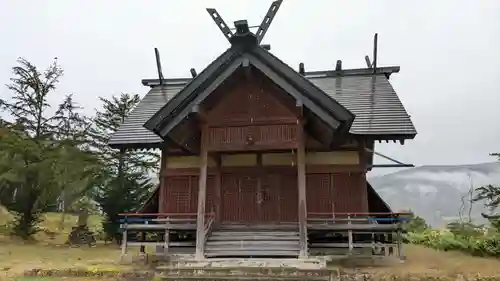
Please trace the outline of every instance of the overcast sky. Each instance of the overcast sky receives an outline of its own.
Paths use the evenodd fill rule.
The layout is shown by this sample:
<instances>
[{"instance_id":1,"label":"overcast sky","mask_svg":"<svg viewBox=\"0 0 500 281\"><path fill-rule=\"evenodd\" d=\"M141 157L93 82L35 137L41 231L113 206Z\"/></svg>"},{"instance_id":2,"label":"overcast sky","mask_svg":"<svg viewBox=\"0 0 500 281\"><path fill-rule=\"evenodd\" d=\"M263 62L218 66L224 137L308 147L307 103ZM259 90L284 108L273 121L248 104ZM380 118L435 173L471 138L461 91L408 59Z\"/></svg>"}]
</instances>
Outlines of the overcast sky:
<instances>
[{"instance_id":1,"label":"overcast sky","mask_svg":"<svg viewBox=\"0 0 500 281\"><path fill-rule=\"evenodd\" d=\"M301 61L305 63L306 70L325 70L334 68L336 60L342 59L344 68L365 67L364 56L372 52L373 33L379 32L379 66L401 65L401 72L391 76L391 82L409 113L418 131L417 139L409 141L403 146L394 143L378 145L377 150L406 162L422 165L481 163L494 160L487 153L500 150L500 8L500 0L459 1L455 0L443 1L383 1L285 0L263 42L272 45L272 52L295 69ZM51 100L54 105L70 92L90 115L99 104L97 96L109 97L123 92L138 93L142 96L149 90L140 84L142 78L157 78L153 47L160 48L164 77L189 77L189 69L193 67L200 71L230 45L207 14L205 7L215 7L230 26L235 20L247 19L251 25L259 25L272 0L209 1L203 0L166 1L88 0L84 1L0 0L0 84L7 84L17 57L22 56L44 69L56 56L66 72ZM5 87L0 87L0 97L7 98L10 94Z\"/></svg>"}]
</instances>

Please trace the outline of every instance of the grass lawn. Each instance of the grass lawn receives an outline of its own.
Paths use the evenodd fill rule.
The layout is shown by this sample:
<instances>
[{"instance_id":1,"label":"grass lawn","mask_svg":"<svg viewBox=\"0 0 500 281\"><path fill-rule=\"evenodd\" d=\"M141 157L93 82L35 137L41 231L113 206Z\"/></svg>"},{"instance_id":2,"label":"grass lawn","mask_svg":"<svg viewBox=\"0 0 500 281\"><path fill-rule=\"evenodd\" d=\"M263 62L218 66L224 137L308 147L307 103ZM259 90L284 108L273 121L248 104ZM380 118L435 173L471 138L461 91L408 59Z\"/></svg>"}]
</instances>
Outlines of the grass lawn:
<instances>
[{"instance_id":1,"label":"grass lawn","mask_svg":"<svg viewBox=\"0 0 500 281\"><path fill-rule=\"evenodd\" d=\"M14 239L7 235L0 233L0 281L14 280L23 281L59 281L64 280L87 281L115 281L99 277L98 279L69 277L65 278L45 277L41 279L29 278L14 279L12 277L32 268L53 269L64 269L78 267L90 269L103 269L115 271L132 269L131 265L123 265L119 264L120 251L119 246L99 244L94 248L72 248L64 244L71 227L76 224L77 217L68 215L62 228L60 228L61 215L48 213L41 227L55 233L49 236L45 231L36 235L37 241L28 243ZM442 252L415 245L405 245L405 251L407 259L404 263L395 265L364 267L360 270L379 275L404 275L408 274L449 276L458 274L475 275L479 273L484 276L493 275L500 276L500 260L488 258L473 257L457 252ZM11 219L6 213L0 209L0 227ZM100 222L100 217L91 217L90 222L91 228L98 229Z\"/></svg>"},{"instance_id":2,"label":"grass lawn","mask_svg":"<svg viewBox=\"0 0 500 281\"><path fill-rule=\"evenodd\" d=\"M500 260L492 258L473 257L462 253L453 251L449 252L443 252L417 245L404 245L407 259L404 263L394 265L369 268L370 272L378 273L400 275L408 273L419 275L427 274L432 275L440 275L449 276L458 274L462 274L472 276L479 273L484 276L500 276Z\"/></svg>"},{"instance_id":3,"label":"grass lawn","mask_svg":"<svg viewBox=\"0 0 500 281\"><path fill-rule=\"evenodd\" d=\"M131 268L128 266L119 264L120 252L119 246L115 245L108 245L100 244L96 247L92 248L85 247L79 248L74 248L64 245L72 227L77 224L77 217L72 215L66 215L63 224L61 224L62 215L57 213L49 213L44 216L44 220L41 226L42 231L35 235L36 241L27 243L11 237L6 233L0 233L0 281L14 280L31 281L55 281L64 280L87 281L101 280L108 281L102 278L92 280L91 278L77 278L73 277L69 278L41 277L37 278L33 277L25 277L15 280L13 276L18 275L27 270L35 268L52 269L61 269L77 267L92 269L126 270ZM12 220L12 216L8 213L0 205L0 230ZM102 217L97 216L90 216L89 221L89 227L94 230L99 230Z\"/></svg>"},{"instance_id":4,"label":"grass lawn","mask_svg":"<svg viewBox=\"0 0 500 281\"><path fill-rule=\"evenodd\" d=\"M88 278L84 277L80 278L70 277L18 277L14 279L10 279L13 281L65 281L63 280L70 281L114 281L117 279L113 279L98 277Z\"/></svg>"}]
</instances>

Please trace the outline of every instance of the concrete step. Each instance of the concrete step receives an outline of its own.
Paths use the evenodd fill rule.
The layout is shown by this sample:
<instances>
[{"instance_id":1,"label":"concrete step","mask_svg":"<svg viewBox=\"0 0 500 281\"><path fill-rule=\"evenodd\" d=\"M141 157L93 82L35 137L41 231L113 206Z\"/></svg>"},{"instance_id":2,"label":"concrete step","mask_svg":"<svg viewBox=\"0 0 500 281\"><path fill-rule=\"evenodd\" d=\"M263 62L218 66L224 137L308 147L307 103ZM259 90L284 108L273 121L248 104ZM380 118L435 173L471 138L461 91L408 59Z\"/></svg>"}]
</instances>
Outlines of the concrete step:
<instances>
[{"instance_id":1,"label":"concrete step","mask_svg":"<svg viewBox=\"0 0 500 281\"><path fill-rule=\"evenodd\" d=\"M200 261L192 259L184 260L175 264L163 265L158 266L157 269L161 272L172 272L181 273L186 271L201 270L204 272L222 272L220 271L239 272L260 273L264 272L268 274L292 274L298 271L303 273L308 272L317 274L323 272L328 271L326 261L325 259L313 258L304 259L290 258L282 258L278 259L266 258L255 258L251 259L245 258L218 258Z\"/></svg>"},{"instance_id":2,"label":"concrete step","mask_svg":"<svg viewBox=\"0 0 500 281\"><path fill-rule=\"evenodd\" d=\"M200 280L200 281L204 280L208 280L212 281L217 280L225 280L232 281L237 280L260 281L289 281L287 280L294 281L325 281L330 280L330 277L308 277L286 276L251 276L239 275L227 276L223 275L215 276L187 276L165 275L159 275L156 280L172 281L187 280L194 280L192 281Z\"/></svg>"},{"instance_id":3,"label":"concrete step","mask_svg":"<svg viewBox=\"0 0 500 281\"><path fill-rule=\"evenodd\" d=\"M228 266L227 261L222 261L221 266L211 267L203 267L197 266L180 268L164 267L157 267L159 280L270 280L302 280L315 281L330 280L332 272L326 269L302 269L290 267L279 267L265 266L272 260L268 259L266 262L261 262L262 266L253 266L249 267L244 265L240 266ZM299 265L296 261L291 265ZM234 259L231 260L233 264Z\"/></svg>"},{"instance_id":4,"label":"concrete step","mask_svg":"<svg viewBox=\"0 0 500 281\"><path fill-rule=\"evenodd\" d=\"M164 266L160 266L156 268L160 280L270 280L305 280L312 281L329 280L333 272L325 268L327 264L322 264L313 261L309 262L300 261L296 259L290 259L282 258L278 260L274 259L253 259L250 261L247 259L215 259L211 261L196 263L180 267Z\"/></svg>"}]
</instances>

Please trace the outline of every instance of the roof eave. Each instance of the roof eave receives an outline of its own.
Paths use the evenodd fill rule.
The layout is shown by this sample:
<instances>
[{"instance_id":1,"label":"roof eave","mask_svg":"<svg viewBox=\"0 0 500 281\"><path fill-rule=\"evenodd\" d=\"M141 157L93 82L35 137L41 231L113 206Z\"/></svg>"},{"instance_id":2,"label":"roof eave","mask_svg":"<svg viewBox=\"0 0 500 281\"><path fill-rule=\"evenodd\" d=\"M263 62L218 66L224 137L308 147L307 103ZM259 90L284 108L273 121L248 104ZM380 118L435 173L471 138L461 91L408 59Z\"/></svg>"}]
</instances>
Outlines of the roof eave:
<instances>
[{"instance_id":1,"label":"roof eave","mask_svg":"<svg viewBox=\"0 0 500 281\"><path fill-rule=\"evenodd\" d=\"M163 79L163 86L184 86L188 84L192 79L193 78L170 78L168 79ZM160 86L160 80L158 79L142 79L141 82L143 86L153 87Z\"/></svg>"},{"instance_id":2,"label":"roof eave","mask_svg":"<svg viewBox=\"0 0 500 281\"><path fill-rule=\"evenodd\" d=\"M308 78L332 77L353 76L375 75L379 74L383 74L389 76L394 73L399 73L400 69L400 66L390 66L386 67L379 67L375 69L371 68L363 68L351 69L337 70L317 71L313 71L305 72L305 77Z\"/></svg>"},{"instance_id":3,"label":"roof eave","mask_svg":"<svg viewBox=\"0 0 500 281\"><path fill-rule=\"evenodd\" d=\"M168 114L157 123L155 125L151 130L158 135L163 138L178 124L183 120L190 114L195 112L197 108L205 98L236 71L244 60L240 57L234 60L226 67L222 71L210 84L205 87L196 89L189 94L191 98L178 108L178 112L175 116L171 116L174 114Z\"/></svg>"},{"instance_id":4,"label":"roof eave","mask_svg":"<svg viewBox=\"0 0 500 281\"><path fill-rule=\"evenodd\" d=\"M330 97L310 81L305 76L301 75L263 48L255 48L253 54L258 57L270 62L270 67L281 76L286 78L288 82L301 90L301 92L309 93L310 98L314 98L316 103L334 115L337 120L341 121L348 129L354 120L355 116L354 114L335 100Z\"/></svg>"},{"instance_id":5,"label":"roof eave","mask_svg":"<svg viewBox=\"0 0 500 281\"><path fill-rule=\"evenodd\" d=\"M168 102L147 121L144 125L145 128L156 133L155 128L172 112L187 101L187 98L197 89L216 73L226 64L232 62L232 58L235 53L233 48L229 48L194 78L190 80L180 92L176 95ZM146 79L146 83L151 81L147 81ZM143 82L144 85L144 79Z\"/></svg>"},{"instance_id":6,"label":"roof eave","mask_svg":"<svg viewBox=\"0 0 500 281\"><path fill-rule=\"evenodd\" d=\"M405 133L397 134L399 133L383 134L361 134L351 133L351 136L356 139L365 139L376 141L399 141L403 143L404 143L405 140L411 140L415 138L417 134L416 132L414 133Z\"/></svg>"},{"instance_id":7,"label":"roof eave","mask_svg":"<svg viewBox=\"0 0 500 281\"><path fill-rule=\"evenodd\" d=\"M143 149L147 150L154 149L158 149L162 148L162 143L164 142L136 142L134 143L108 143L109 147L114 148L112 149L137 150Z\"/></svg>"},{"instance_id":8,"label":"roof eave","mask_svg":"<svg viewBox=\"0 0 500 281\"><path fill-rule=\"evenodd\" d=\"M312 78L331 77L354 76L367 75L380 74L384 74L389 77L391 74L400 72L400 66L389 66L387 67L381 67L377 68L376 72L374 73L372 68L368 68L346 69L338 71L334 70L319 71L315 71L305 72L305 78L309 79ZM168 78L163 80L164 85L175 86L177 85L182 86L188 84L193 78L185 77L187 78ZM143 79L141 81L142 85L150 87L160 86L160 79Z\"/></svg>"}]
</instances>

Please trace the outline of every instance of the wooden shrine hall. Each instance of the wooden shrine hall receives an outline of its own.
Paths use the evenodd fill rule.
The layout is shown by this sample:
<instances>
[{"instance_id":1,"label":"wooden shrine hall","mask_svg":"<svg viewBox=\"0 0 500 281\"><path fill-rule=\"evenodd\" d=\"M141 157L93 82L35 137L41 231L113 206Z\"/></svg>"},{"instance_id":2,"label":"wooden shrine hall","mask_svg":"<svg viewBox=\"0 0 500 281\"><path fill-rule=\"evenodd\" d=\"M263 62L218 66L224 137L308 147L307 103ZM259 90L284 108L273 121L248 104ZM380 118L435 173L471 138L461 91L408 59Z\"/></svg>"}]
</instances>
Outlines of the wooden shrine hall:
<instances>
[{"instance_id":1,"label":"wooden shrine hall","mask_svg":"<svg viewBox=\"0 0 500 281\"><path fill-rule=\"evenodd\" d=\"M366 57L367 67L358 69L343 69L340 60L332 70L307 72L302 62L295 70L270 52L270 45L262 45L262 40L282 2L275 0L255 34L245 20L236 21L234 30L228 27L215 9L206 9L230 44L229 48L199 73L192 69L190 78L164 79L156 50L159 78L141 81L150 90L108 142L116 149L161 149L160 185L138 213L124 215L123 223L124 235L123 253L128 245L150 243L161 246L165 252L192 251L198 259L214 257L304 257L332 252L348 254L366 250L371 254L401 254L401 220L380 197L367 181L365 173L378 166L373 164L375 142L380 141L403 143L417 134L405 109L389 81L389 76L400 71L400 66L377 67L376 35L372 62ZM126 241L132 232L157 232L157 240ZM395 166L409 166L398 162Z\"/></svg>"}]
</instances>

